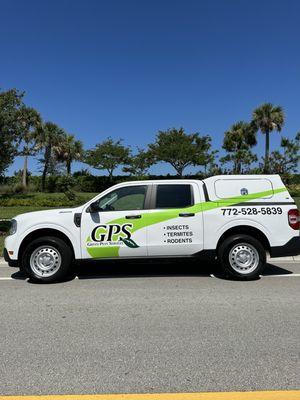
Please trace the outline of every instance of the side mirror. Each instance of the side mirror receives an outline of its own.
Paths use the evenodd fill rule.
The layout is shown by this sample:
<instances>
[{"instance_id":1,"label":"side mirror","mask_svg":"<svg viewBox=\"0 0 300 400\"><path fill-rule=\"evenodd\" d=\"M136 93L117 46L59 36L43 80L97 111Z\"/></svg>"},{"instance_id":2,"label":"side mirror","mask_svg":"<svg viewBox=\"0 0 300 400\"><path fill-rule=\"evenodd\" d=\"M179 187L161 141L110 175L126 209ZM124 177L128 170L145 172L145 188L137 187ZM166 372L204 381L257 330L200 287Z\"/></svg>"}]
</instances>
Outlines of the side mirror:
<instances>
[{"instance_id":1,"label":"side mirror","mask_svg":"<svg viewBox=\"0 0 300 400\"><path fill-rule=\"evenodd\" d=\"M96 200L96 202L91 203L87 210L86 211L90 213L95 213L101 211L101 207L100 209L99 204Z\"/></svg>"}]
</instances>

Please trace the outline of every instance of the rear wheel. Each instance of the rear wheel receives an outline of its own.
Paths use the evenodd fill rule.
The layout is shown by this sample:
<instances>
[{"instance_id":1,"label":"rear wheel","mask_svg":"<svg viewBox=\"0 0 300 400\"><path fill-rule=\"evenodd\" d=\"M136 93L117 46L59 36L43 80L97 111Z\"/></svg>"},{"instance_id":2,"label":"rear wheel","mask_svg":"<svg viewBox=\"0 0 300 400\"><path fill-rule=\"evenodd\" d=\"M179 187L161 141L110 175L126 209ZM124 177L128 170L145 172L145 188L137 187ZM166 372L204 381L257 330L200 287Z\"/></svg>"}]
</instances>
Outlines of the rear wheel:
<instances>
[{"instance_id":1,"label":"rear wheel","mask_svg":"<svg viewBox=\"0 0 300 400\"><path fill-rule=\"evenodd\" d=\"M22 260L22 267L30 277L38 281L51 282L62 280L68 274L72 260L72 252L69 246L60 238L47 236L39 238L30 243L25 250Z\"/></svg>"},{"instance_id":2,"label":"rear wheel","mask_svg":"<svg viewBox=\"0 0 300 400\"><path fill-rule=\"evenodd\" d=\"M258 240L250 236L241 234L232 236L224 240L224 241L220 246L218 252L218 257L224 272L227 276L234 277L242 280L257 279L262 272L266 264L266 252L264 248Z\"/></svg>"}]
</instances>

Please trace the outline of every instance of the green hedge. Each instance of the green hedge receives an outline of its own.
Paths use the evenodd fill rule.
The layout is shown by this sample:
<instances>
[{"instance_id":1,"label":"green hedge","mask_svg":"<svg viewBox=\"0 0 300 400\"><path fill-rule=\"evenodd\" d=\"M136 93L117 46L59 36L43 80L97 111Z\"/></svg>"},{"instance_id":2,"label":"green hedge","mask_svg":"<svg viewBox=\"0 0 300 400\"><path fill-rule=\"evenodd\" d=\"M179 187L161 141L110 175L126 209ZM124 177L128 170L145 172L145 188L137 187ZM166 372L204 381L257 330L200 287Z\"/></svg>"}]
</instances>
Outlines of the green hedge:
<instances>
[{"instance_id":1,"label":"green hedge","mask_svg":"<svg viewBox=\"0 0 300 400\"><path fill-rule=\"evenodd\" d=\"M84 203L96 195L98 193L85 193L67 192L65 193L41 193L19 194L0 194L0 207L26 206L45 207L70 207L79 205ZM0 219L1 217L1 209L0 211Z\"/></svg>"},{"instance_id":2,"label":"green hedge","mask_svg":"<svg viewBox=\"0 0 300 400\"><path fill-rule=\"evenodd\" d=\"M177 179L177 175L151 175L137 178L128 176L116 176L111 179L106 176L96 176L89 174L86 172L79 171L70 176L63 175L59 176L49 176L46 180L46 186L45 191L49 193L63 193L67 191L86 192L99 193L111 186L121 182L144 179L151 179L155 180L160 179ZM20 176L14 176L12 177L4 177L0 183L0 193L5 193L9 194L14 193L22 193L22 187L20 183ZM37 192L41 191L41 176L29 176L29 192ZM300 184L300 174L293 174L295 175L283 176L282 178L286 184L293 186ZM197 179L202 179L204 178L203 174L194 175L186 176L186 178Z\"/></svg>"}]
</instances>

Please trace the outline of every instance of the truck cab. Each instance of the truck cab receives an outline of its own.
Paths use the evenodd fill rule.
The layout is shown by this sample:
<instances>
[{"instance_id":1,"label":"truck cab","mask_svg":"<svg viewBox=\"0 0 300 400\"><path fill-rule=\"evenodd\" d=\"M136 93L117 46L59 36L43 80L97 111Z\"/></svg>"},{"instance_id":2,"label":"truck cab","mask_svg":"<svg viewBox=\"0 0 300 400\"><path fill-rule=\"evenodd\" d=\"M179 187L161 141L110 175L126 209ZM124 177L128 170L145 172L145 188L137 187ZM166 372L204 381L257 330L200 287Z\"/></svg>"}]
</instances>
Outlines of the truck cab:
<instances>
[{"instance_id":1,"label":"truck cab","mask_svg":"<svg viewBox=\"0 0 300 400\"><path fill-rule=\"evenodd\" d=\"M266 253L276 256L300 254L299 221L299 213L293 200L278 175L221 175L202 180L182 179L125 182L109 188L82 206L74 208L33 212L17 216L12 222L11 233L5 240L5 259L12 265L18 265L33 279L49 282L59 280L66 276L76 261L91 260L189 257L219 261L225 274L240 279L254 279L261 273L266 263Z\"/></svg>"}]
</instances>

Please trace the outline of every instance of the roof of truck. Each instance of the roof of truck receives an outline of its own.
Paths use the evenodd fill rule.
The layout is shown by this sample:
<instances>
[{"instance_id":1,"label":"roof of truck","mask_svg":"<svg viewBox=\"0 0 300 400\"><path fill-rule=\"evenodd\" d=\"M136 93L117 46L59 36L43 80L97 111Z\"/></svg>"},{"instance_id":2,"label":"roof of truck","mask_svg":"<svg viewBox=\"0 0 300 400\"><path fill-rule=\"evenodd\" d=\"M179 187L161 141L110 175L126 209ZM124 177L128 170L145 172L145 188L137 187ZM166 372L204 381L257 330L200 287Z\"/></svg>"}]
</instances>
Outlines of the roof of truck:
<instances>
[{"instance_id":1,"label":"roof of truck","mask_svg":"<svg viewBox=\"0 0 300 400\"><path fill-rule=\"evenodd\" d=\"M261 175L257 174L247 175L231 175L227 174L229 175L217 175L209 177L204 179L186 178L175 177L173 178L166 177L165 179L153 180L142 180L128 181L125 183L132 183L136 184L145 183L154 183L177 182L208 182L213 180L224 179L238 179L236 180L245 179L267 179L271 180L275 178L278 179L279 175L273 174L269 174Z\"/></svg>"},{"instance_id":2,"label":"roof of truck","mask_svg":"<svg viewBox=\"0 0 300 400\"><path fill-rule=\"evenodd\" d=\"M229 174L227 175L217 175L213 176L203 179L204 182L211 180L224 179L238 179L236 180L245 179L267 179L271 180L276 178L277 179L281 177L277 174L241 174L239 175Z\"/></svg>"}]
</instances>

